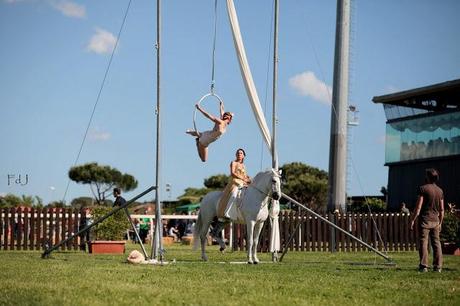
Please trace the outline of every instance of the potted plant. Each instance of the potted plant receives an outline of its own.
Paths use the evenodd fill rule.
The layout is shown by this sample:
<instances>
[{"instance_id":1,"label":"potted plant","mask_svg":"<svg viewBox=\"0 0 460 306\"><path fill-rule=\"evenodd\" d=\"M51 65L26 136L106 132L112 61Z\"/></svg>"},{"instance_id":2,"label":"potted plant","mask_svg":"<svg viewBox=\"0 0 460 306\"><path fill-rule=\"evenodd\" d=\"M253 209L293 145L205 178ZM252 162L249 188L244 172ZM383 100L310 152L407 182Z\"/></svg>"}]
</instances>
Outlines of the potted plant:
<instances>
[{"instance_id":1,"label":"potted plant","mask_svg":"<svg viewBox=\"0 0 460 306\"><path fill-rule=\"evenodd\" d=\"M94 240L88 242L89 246L89 252L94 254L97 253L125 253L125 242L124 238L126 231L130 226L130 224L124 211L121 210L116 213L99 224L95 226L92 236ZM99 206L92 209L92 219L97 220L112 210L112 208L110 207Z\"/></svg>"},{"instance_id":2,"label":"potted plant","mask_svg":"<svg viewBox=\"0 0 460 306\"><path fill-rule=\"evenodd\" d=\"M460 221L452 211L447 210L445 214L440 235L441 242L444 255L445 254L451 254L460 255Z\"/></svg>"}]
</instances>

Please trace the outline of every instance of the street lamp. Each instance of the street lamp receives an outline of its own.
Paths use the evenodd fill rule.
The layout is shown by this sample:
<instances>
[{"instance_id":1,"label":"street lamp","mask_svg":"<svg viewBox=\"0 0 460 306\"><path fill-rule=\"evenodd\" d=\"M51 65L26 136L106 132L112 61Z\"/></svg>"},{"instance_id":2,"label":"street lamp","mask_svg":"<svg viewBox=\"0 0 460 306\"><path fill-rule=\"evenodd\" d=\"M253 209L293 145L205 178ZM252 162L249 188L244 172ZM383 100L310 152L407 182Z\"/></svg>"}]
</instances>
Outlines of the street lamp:
<instances>
[{"instance_id":1,"label":"street lamp","mask_svg":"<svg viewBox=\"0 0 460 306\"><path fill-rule=\"evenodd\" d=\"M168 183L166 183L165 187L166 187L165 189L168 194L168 197L170 200L171 196L172 185Z\"/></svg>"}]
</instances>

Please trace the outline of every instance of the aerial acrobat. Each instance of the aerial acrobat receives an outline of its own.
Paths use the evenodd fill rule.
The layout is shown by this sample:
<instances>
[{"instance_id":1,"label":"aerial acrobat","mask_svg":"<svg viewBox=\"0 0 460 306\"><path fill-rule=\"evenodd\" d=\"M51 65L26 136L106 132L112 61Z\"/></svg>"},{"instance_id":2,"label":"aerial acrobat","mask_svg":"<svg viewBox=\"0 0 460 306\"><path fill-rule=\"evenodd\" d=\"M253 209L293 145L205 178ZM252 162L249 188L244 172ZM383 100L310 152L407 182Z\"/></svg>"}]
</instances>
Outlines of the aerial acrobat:
<instances>
[{"instance_id":1,"label":"aerial acrobat","mask_svg":"<svg viewBox=\"0 0 460 306\"><path fill-rule=\"evenodd\" d=\"M231 122L233 117L232 113L224 111L224 105L222 101L220 101L220 117L213 116L202 108L199 102L195 105L196 109L200 111L204 116L214 122L214 126L212 130L202 132L198 132L195 125L195 130L187 130L186 133L192 136L196 137L196 143L199 156L202 162L206 162L208 154L208 146L226 132L226 128Z\"/></svg>"}]
</instances>

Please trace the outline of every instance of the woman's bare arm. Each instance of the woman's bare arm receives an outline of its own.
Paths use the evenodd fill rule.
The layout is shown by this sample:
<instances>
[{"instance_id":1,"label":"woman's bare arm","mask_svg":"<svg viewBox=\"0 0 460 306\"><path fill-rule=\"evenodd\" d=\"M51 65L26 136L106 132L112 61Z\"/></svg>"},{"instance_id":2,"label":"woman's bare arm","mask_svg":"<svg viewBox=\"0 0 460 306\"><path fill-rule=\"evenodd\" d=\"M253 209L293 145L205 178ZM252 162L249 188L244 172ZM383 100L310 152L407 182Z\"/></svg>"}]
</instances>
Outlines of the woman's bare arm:
<instances>
[{"instance_id":1,"label":"woman's bare arm","mask_svg":"<svg viewBox=\"0 0 460 306\"><path fill-rule=\"evenodd\" d=\"M206 117L212 121L219 124L223 121L215 117L207 112L198 104L196 104L196 108Z\"/></svg>"},{"instance_id":2,"label":"woman's bare arm","mask_svg":"<svg viewBox=\"0 0 460 306\"><path fill-rule=\"evenodd\" d=\"M222 118L225 111L224 109L224 105L223 102L220 102L220 117Z\"/></svg>"}]
</instances>

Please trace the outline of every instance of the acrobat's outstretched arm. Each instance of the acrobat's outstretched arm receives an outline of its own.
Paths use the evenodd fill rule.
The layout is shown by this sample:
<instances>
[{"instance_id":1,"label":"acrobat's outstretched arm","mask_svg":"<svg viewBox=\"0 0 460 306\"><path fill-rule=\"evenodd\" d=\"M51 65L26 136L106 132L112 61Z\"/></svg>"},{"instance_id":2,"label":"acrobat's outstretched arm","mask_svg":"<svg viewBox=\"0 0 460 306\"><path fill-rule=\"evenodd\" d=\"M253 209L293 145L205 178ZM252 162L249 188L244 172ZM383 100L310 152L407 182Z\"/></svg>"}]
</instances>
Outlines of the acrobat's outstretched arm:
<instances>
[{"instance_id":1,"label":"acrobat's outstretched arm","mask_svg":"<svg viewBox=\"0 0 460 306\"><path fill-rule=\"evenodd\" d=\"M195 107L206 117L212 121L216 123L220 123L221 121L221 120L215 117L207 112L198 104L196 104Z\"/></svg>"},{"instance_id":2,"label":"acrobat's outstretched arm","mask_svg":"<svg viewBox=\"0 0 460 306\"><path fill-rule=\"evenodd\" d=\"M222 101L220 103L220 117L222 118L225 111L224 109L224 105Z\"/></svg>"}]
</instances>

